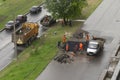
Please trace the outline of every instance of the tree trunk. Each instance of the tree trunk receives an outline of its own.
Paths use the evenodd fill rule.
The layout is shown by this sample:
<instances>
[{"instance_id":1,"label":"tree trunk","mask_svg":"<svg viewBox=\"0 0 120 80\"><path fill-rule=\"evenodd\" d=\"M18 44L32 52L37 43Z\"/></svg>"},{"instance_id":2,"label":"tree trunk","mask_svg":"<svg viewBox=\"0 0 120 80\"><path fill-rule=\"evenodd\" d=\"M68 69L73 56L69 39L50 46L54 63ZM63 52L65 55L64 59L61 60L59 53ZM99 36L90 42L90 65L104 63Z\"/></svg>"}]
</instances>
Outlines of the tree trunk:
<instances>
[{"instance_id":1,"label":"tree trunk","mask_svg":"<svg viewBox=\"0 0 120 80\"><path fill-rule=\"evenodd\" d=\"M67 25L67 22L65 17L62 19L64 20L64 24Z\"/></svg>"}]
</instances>

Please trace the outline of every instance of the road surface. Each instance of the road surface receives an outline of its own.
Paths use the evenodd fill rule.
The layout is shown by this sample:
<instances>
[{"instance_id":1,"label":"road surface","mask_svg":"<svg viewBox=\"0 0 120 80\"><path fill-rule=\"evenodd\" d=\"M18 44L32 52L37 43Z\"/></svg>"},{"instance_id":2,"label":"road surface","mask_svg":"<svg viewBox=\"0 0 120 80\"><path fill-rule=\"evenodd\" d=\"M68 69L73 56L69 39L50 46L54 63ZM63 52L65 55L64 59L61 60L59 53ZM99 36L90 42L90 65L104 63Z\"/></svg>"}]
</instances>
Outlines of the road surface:
<instances>
[{"instance_id":1,"label":"road surface","mask_svg":"<svg viewBox=\"0 0 120 80\"><path fill-rule=\"evenodd\" d=\"M14 50L14 45L11 41L11 36L12 32L8 32L4 30L5 31L0 32L0 70L1 70L7 66L13 59L15 57ZM28 19L27 17L27 22L36 22L40 25L39 29L39 33L38 37L40 37L42 34L43 33L42 28L39 22L40 22L40 21L44 15L49 14L46 9L42 8L42 12L40 12L40 13L36 15L31 15L29 14L27 15Z\"/></svg>"},{"instance_id":2,"label":"road surface","mask_svg":"<svg viewBox=\"0 0 120 80\"><path fill-rule=\"evenodd\" d=\"M100 55L102 56L92 57L89 56L89 57L85 55L81 55L78 60L77 59L74 63L68 64L61 64L54 61L51 61L44 71L42 72L40 76L38 76L36 80L98 80L103 70L108 67L109 61L111 56L114 51L114 50L119 42L120 34L119 35L120 31L120 0L103 0L103 1L100 5L95 11L85 22L83 26L83 29L89 32L94 35L98 36L103 37L106 39L106 43L105 44L103 53Z\"/></svg>"}]
</instances>

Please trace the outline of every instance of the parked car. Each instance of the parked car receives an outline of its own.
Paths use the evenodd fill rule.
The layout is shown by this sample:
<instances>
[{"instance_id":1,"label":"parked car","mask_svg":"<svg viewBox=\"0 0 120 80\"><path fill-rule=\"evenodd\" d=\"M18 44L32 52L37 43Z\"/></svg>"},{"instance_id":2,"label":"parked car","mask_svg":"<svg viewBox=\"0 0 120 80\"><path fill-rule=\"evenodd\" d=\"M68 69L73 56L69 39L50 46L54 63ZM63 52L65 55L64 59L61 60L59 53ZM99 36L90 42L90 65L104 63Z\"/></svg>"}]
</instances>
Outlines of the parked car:
<instances>
[{"instance_id":1,"label":"parked car","mask_svg":"<svg viewBox=\"0 0 120 80\"><path fill-rule=\"evenodd\" d=\"M19 25L19 23L17 22L14 23L14 21L8 21L5 25L5 27L6 31L11 30L12 30L14 29L14 25L15 23L15 27L16 29Z\"/></svg>"},{"instance_id":2,"label":"parked car","mask_svg":"<svg viewBox=\"0 0 120 80\"><path fill-rule=\"evenodd\" d=\"M25 15L18 15L16 18L16 22L21 23L19 24L26 22L27 20L27 16Z\"/></svg>"},{"instance_id":3,"label":"parked car","mask_svg":"<svg viewBox=\"0 0 120 80\"><path fill-rule=\"evenodd\" d=\"M44 26L47 27L52 25L52 24L56 23L56 19L55 19L50 15L46 15L41 19L40 23Z\"/></svg>"},{"instance_id":4,"label":"parked car","mask_svg":"<svg viewBox=\"0 0 120 80\"><path fill-rule=\"evenodd\" d=\"M32 6L31 10L30 8L30 13L32 14L36 14L40 12L41 12L42 8L43 7L37 6Z\"/></svg>"}]
</instances>

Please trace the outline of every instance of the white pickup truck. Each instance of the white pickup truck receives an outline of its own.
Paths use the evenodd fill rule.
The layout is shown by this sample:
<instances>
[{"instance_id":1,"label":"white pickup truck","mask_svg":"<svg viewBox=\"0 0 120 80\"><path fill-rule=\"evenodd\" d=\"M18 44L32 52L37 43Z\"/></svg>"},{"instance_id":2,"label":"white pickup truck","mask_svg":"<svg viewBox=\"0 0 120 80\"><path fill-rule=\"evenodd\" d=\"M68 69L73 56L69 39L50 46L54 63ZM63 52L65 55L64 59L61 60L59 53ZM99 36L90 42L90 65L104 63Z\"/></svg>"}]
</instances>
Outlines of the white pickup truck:
<instances>
[{"instance_id":1,"label":"white pickup truck","mask_svg":"<svg viewBox=\"0 0 120 80\"><path fill-rule=\"evenodd\" d=\"M94 38L94 39L89 41L88 44L87 51L87 55L95 55L99 53L103 50L105 39L101 38Z\"/></svg>"}]
</instances>

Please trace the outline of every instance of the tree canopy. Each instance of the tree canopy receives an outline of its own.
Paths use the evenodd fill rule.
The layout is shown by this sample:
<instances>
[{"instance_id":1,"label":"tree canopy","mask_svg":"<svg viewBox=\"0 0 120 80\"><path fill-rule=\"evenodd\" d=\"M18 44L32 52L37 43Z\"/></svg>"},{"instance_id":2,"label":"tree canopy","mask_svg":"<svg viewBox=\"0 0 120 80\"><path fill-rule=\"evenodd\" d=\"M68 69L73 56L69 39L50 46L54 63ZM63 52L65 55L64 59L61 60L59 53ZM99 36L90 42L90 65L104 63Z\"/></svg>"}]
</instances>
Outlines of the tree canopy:
<instances>
[{"instance_id":1,"label":"tree canopy","mask_svg":"<svg viewBox=\"0 0 120 80\"><path fill-rule=\"evenodd\" d=\"M65 20L64 21L67 19L71 19L77 17L81 15L81 10L82 12L83 7L87 5L87 1L85 0L46 0L46 6L50 12L51 12L53 16L57 18L61 18Z\"/></svg>"}]
</instances>

